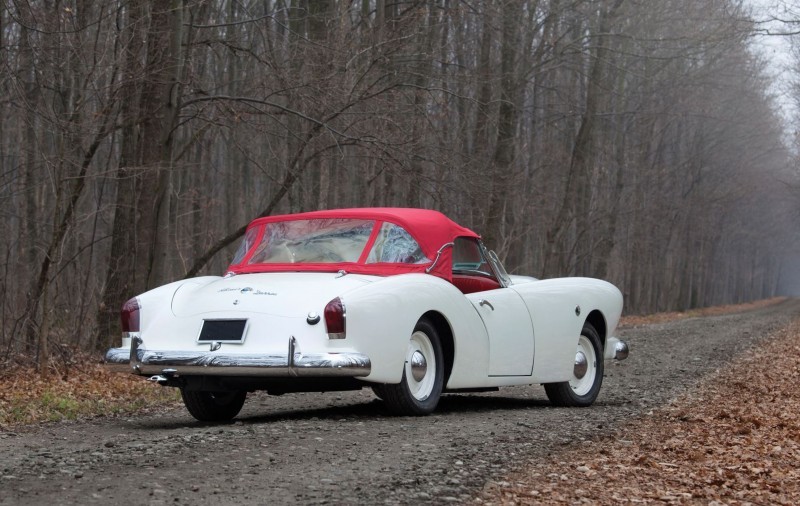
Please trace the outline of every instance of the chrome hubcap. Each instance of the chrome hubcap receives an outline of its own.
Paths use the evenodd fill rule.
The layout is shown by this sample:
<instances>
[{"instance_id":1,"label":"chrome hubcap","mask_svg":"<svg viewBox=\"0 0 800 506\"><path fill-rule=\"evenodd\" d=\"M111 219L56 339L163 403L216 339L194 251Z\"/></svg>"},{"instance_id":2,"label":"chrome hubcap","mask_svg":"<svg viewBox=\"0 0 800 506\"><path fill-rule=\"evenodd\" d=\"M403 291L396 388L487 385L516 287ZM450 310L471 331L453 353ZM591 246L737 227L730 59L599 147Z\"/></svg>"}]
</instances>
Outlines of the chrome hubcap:
<instances>
[{"instance_id":1,"label":"chrome hubcap","mask_svg":"<svg viewBox=\"0 0 800 506\"><path fill-rule=\"evenodd\" d=\"M409 391L414 398L420 401L425 401L429 396L433 390L436 380L438 363L437 363L434 349L429 337L422 331L415 331L411 337L406 355L404 375Z\"/></svg>"},{"instance_id":2,"label":"chrome hubcap","mask_svg":"<svg viewBox=\"0 0 800 506\"><path fill-rule=\"evenodd\" d=\"M578 379L582 379L586 375L588 368L588 362L586 357L583 351L578 351L575 356L574 369L574 376Z\"/></svg>"},{"instance_id":3,"label":"chrome hubcap","mask_svg":"<svg viewBox=\"0 0 800 506\"><path fill-rule=\"evenodd\" d=\"M427 371L427 362L423 354L418 350L413 353L411 360L411 366L412 376L416 382L422 381L425 376Z\"/></svg>"},{"instance_id":4,"label":"chrome hubcap","mask_svg":"<svg viewBox=\"0 0 800 506\"><path fill-rule=\"evenodd\" d=\"M597 363L598 357L592 344L588 337L581 335L579 339L575 357L573 372L573 377L569 382L572 389L575 394L581 396L587 395L592 389L597 378Z\"/></svg>"}]
</instances>

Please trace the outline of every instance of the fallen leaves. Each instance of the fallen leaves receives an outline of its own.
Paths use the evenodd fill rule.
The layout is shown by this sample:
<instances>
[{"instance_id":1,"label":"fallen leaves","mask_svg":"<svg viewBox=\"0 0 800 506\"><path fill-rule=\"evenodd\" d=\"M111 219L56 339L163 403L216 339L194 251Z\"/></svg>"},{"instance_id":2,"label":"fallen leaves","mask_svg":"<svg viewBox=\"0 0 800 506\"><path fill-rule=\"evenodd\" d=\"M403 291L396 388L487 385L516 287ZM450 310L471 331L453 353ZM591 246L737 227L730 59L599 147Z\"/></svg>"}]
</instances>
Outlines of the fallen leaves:
<instances>
[{"instance_id":1,"label":"fallen leaves","mask_svg":"<svg viewBox=\"0 0 800 506\"><path fill-rule=\"evenodd\" d=\"M631 315L622 317L619 324L620 328L631 327L658 323L662 323L677 320L696 317L720 315L751 310L771 305L785 300L785 297L774 297L776 298L765 299L748 303L732 305L726 305L695 309L683 312L667 312L648 315Z\"/></svg>"},{"instance_id":2,"label":"fallen leaves","mask_svg":"<svg viewBox=\"0 0 800 506\"><path fill-rule=\"evenodd\" d=\"M570 448L550 461L532 462L525 470L503 479L507 486L489 483L478 501L496 504L697 504L730 505L768 504L785 505L800 504L800 403L800 391L797 387L800 370L800 324L799 320L767 337L756 347L704 380L696 389L620 429L592 445L603 449L587 456L585 447Z\"/></svg>"},{"instance_id":3,"label":"fallen leaves","mask_svg":"<svg viewBox=\"0 0 800 506\"><path fill-rule=\"evenodd\" d=\"M180 401L177 390L159 387L132 375L109 372L94 358L86 356L79 366L73 365L68 374L52 374L44 377L39 374L34 366L20 364L4 367L0 382L0 429L38 422L68 420L82 417L134 412L143 408L175 404Z\"/></svg>"}]
</instances>

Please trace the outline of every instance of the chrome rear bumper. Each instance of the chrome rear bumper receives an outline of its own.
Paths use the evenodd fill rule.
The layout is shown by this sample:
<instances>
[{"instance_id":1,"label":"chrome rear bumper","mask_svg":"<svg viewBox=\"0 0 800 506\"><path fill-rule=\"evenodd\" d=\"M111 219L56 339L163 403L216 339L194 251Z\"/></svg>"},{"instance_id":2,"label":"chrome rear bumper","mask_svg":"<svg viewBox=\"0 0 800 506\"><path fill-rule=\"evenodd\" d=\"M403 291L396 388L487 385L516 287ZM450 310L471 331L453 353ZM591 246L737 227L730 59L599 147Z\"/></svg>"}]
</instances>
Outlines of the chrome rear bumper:
<instances>
[{"instance_id":1,"label":"chrome rear bumper","mask_svg":"<svg viewBox=\"0 0 800 506\"><path fill-rule=\"evenodd\" d=\"M227 354L214 352L145 350L141 348L142 339L134 336L130 348L110 348L105 355L105 364L109 369L119 372L129 372L140 375L157 375L166 371L171 375L181 376L200 375L226 376L275 377L361 377L369 375L371 371L371 361L366 355L355 353L302 354L294 337L290 338L287 355L257 354Z\"/></svg>"}]
</instances>

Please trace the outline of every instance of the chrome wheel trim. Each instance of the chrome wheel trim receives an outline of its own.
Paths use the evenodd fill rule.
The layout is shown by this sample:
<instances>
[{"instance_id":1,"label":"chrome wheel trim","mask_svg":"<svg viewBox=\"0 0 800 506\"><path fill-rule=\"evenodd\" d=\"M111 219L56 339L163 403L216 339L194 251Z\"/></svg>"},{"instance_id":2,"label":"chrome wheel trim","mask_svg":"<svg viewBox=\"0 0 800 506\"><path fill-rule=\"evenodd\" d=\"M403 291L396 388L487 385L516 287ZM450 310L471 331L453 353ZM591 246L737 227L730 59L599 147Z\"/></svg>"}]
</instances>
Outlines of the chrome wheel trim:
<instances>
[{"instance_id":1,"label":"chrome wheel trim","mask_svg":"<svg viewBox=\"0 0 800 506\"><path fill-rule=\"evenodd\" d=\"M433 346L428 335L421 331L417 331L412 334L406 356L405 369L405 374L407 385L412 396L419 401L423 401L427 399L433 390L435 382L437 364Z\"/></svg>"},{"instance_id":2,"label":"chrome wheel trim","mask_svg":"<svg viewBox=\"0 0 800 506\"><path fill-rule=\"evenodd\" d=\"M419 382L423 380L426 374L427 370L427 362L423 354L419 351L415 351L412 355L411 360L411 364L412 376L415 381Z\"/></svg>"},{"instance_id":3,"label":"chrome wheel trim","mask_svg":"<svg viewBox=\"0 0 800 506\"><path fill-rule=\"evenodd\" d=\"M574 368L573 373L576 379L581 379L585 376L588 369L588 362L585 354L580 350L578 350L575 357Z\"/></svg>"},{"instance_id":4,"label":"chrome wheel trim","mask_svg":"<svg viewBox=\"0 0 800 506\"><path fill-rule=\"evenodd\" d=\"M584 396L590 392L594 384L597 371L597 357L593 346L589 338L581 334L579 340L576 355L576 359L573 377L569 382L574 393L579 396ZM585 363L581 364L578 363L581 355ZM583 372L582 376L578 376L580 372Z\"/></svg>"}]
</instances>

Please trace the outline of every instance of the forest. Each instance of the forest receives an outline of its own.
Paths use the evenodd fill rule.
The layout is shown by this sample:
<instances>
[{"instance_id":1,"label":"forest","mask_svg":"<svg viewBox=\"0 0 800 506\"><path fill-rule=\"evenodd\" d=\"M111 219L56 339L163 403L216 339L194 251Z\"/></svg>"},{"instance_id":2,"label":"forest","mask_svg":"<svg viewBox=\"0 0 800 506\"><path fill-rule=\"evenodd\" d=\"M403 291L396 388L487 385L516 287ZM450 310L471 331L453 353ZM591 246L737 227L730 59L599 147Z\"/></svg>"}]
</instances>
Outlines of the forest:
<instances>
[{"instance_id":1,"label":"forest","mask_svg":"<svg viewBox=\"0 0 800 506\"><path fill-rule=\"evenodd\" d=\"M540 277L587 276L610 280L624 292L626 313L636 314L748 301L797 292L800 203L796 133L786 126L785 103L773 96L766 60L752 49L754 37L767 36L746 2L733 0L3 0L0 9L0 359L19 354L40 361L72 350L101 351L119 339L119 308L125 300L152 287L189 276L224 273L248 222L257 216L343 207L390 206L434 208L480 233L512 272ZM785 10L781 14L790 33L800 14Z\"/></svg>"}]
</instances>

